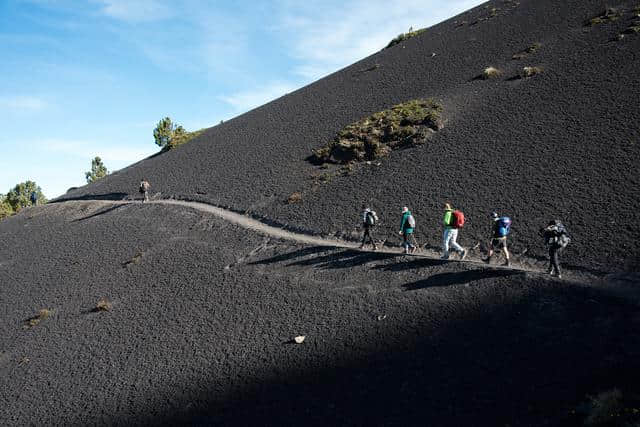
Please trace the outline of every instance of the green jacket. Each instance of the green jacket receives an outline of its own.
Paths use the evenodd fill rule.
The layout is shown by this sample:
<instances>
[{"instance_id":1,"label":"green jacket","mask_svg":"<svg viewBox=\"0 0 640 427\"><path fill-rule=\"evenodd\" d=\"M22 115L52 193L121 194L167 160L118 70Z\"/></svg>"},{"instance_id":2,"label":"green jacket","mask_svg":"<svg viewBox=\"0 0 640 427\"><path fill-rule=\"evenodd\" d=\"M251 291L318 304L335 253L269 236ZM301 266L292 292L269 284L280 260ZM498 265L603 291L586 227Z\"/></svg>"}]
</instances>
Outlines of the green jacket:
<instances>
[{"instance_id":1,"label":"green jacket","mask_svg":"<svg viewBox=\"0 0 640 427\"><path fill-rule=\"evenodd\" d=\"M411 234L414 232L414 228L409 227L408 219L412 212L408 211L404 213L402 217L400 230L404 233L407 234Z\"/></svg>"},{"instance_id":2,"label":"green jacket","mask_svg":"<svg viewBox=\"0 0 640 427\"><path fill-rule=\"evenodd\" d=\"M451 226L453 210L446 210L443 219L443 224L445 227L446 228L451 228Z\"/></svg>"}]
</instances>

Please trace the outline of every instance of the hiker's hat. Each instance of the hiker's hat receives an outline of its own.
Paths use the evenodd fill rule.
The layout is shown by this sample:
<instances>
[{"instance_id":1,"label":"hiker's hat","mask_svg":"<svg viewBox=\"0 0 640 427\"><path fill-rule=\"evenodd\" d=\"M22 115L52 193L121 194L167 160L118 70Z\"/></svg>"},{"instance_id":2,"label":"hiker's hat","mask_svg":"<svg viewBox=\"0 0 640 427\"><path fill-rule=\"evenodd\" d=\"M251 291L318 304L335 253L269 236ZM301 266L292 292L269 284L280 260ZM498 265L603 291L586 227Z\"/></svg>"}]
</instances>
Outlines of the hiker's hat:
<instances>
[{"instance_id":1,"label":"hiker's hat","mask_svg":"<svg viewBox=\"0 0 640 427\"><path fill-rule=\"evenodd\" d=\"M402 208L402 212L404 213L408 211L408 206L407 208L406 206Z\"/></svg>"},{"instance_id":2,"label":"hiker's hat","mask_svg":"<svg viewBox=\"0 0 640 427\"><path fill-rule=\"evenodd\" d=\"M497 212L493 212L490 214L490 218L493 218L491 219L497 220L498 218L498 214Z\"/></svg>"}]
</instances>

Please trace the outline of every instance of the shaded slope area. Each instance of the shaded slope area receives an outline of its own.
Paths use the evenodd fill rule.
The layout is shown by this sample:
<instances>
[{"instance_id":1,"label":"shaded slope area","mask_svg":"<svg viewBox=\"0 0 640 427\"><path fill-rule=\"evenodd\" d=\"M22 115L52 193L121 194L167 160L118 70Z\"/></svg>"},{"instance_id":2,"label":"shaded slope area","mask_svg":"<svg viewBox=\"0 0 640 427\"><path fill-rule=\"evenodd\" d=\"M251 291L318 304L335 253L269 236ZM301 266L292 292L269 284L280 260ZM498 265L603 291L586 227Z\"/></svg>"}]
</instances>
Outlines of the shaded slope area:
<instances>
[{"instance_id":1,"label":"shaded slope area","mask_svg":"<svg viewBox=\"0 0 640 427\"><path fill-rule=\"evenodd\" d=\"M67 198L133 192L141 176L147 177L160 195L195 199L250 212L284 223L329 234L350 232L362 200L370 201L385 220L385 233L395 232L396 212L404 203L411 206L419 219L422 241L438 245L438 224L442 202L448 199L466 211L471 221L461 240L468 245L486 237L485 220L488 211L498 210L514 217L514 249L542 255L543 249L536 242L535 229L554 216L564 219L575 237L569 256L570 262L608 270L637 270L639 227L636 161L639 157L638 135L640 87L640 37L630 35L621 41L610 41L630 23L632 1L619 2L623 15L619 20L585 28L584 21L601 12L601 1L580 1L527 0L519 2L491 2L434 27L419 36L385 50L313 84L205 132L199 139L174 151L146 159L101 181L67 194ZM344 126L374 112L415 97L436 97L444 106L445 127L423 146L394 153L379 166L362 167L349 176L334 178L330 183L316 186L312 176L326 172L303 161L315 149L325 144ZM486 81L473 80L484 68L491 65L503 70L502 78ZM511 79L526 65L542 66L545 72L530 79ZM512 55L539 41L542 47L522 60L512 60ZM291 205L284 202L293 191L303 192L302 203ZM495 17L486 6L499 7ZM625 212L623 220L615 212Z\"/></svg>"},{"instance_id":2,"label":"shaded slope area","mask_svg":"<svg viewBox=\"0 0 640 427\"><path fill-rule=\"evenodd\" d=\"M588 393L637 384L640 355L638 302L614 296L598 286L580 286L507 271L479 270L460 264L314 246L291 245L231 226L213 217L181 207L133 204L111 206L88 202L34 208L0 223L5 243L0 249L0 399L2 424L130 424L213 423L305 424L490 425L554 425L567 420L567 412ZM23 329L24 321L42 308L53 310L51 316L35 327ZM114 302L112 312L90 312L102 296ZM296 334L308 337L302 345L288 344Z\"/></svg>"}]
</instances>

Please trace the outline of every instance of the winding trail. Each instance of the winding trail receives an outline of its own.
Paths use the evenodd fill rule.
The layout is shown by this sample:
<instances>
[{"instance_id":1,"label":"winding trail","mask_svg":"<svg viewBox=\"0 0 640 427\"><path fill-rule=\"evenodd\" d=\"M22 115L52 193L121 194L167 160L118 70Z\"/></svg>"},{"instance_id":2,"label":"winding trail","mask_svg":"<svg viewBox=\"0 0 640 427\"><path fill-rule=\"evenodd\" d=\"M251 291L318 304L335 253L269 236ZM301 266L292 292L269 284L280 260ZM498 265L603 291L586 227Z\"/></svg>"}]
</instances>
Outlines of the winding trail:
<instances>
[{"instance_id":1,"label":"winding trail","mask_svg":"<svg viewBox=\"0 0 640 427\"><path fill-rule=\"evenodd\" d=\"M306 244L359 250L359 244L343 240L320 237L297 233L280 228L268 225L256 219L220 207L200 202L176 200L172 199L153 200L146 203L180 206L212 214L228 222L270 237ZM445 262L470 264L489 269L502 269L547 275L546 273L531 266L526 266L517 260L509 267L495 264L489 265L480 260L475 260L468 257L464 260L450 259ZM433 250L421 248L418 252L406 256L430 259L440 261L440 254ZM374 253L399 254L399 248L385 248L384 245ZM114 202L126 204L138 202L128 202ZM360 250L366 252L375 252L371 250Z\"/></svg>"}]
</instances>

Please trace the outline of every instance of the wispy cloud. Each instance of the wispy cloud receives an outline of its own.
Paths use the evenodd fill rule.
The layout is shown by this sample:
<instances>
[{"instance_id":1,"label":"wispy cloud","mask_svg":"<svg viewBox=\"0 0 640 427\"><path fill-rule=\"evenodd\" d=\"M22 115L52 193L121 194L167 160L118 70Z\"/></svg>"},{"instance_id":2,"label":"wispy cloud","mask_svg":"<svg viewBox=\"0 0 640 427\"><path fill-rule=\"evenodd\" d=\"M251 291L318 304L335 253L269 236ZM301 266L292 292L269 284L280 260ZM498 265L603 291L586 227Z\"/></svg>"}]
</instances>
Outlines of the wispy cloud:
<instances>
[{"instance_id":1,"label":"wispy cloud","mask_svg":"<svg viewBox=\"0 0 640 427\"><path fill-rule=\"evenodd\" d=\"M101 143L92 141L53 139L39 140L35 145L41 149L53 153L63 154L69 156L86 159L91 159L98 155L109 167L109 162L120 165L132 163L152 154L157 150L151 148L112 146L103 142Z\"/></svg>"},{"instance_id":2,"label":"wispy cloud","mask_svg":"<svg viewBox=\"0 0 640 427\"><path fill-rule=\"evenodd\" d=\"M14 111L25 112L34 112L42 110L48 105L43 99L37 97L31 96L11 96L9 97L0 97L0 108Z\"/></svg>"},{"instance_id":3,"label":"wispy cloud","mask_svg":"<svg viewBox=\"0 0 640 427\"><path fill-rule=\"evenodd\" d=\"M483 3L483 0L450 0L446 2L431 0L406 0L398 1L376 0L358 0L348 1L338 7L328 7L322 2L300 2L292 0L282 0L281 5L282 14L276 31L284 35L289 34L293 36L288 38L291 54L300 63L294 68L293 72L307 79L317 79L378 51L399 33L405 32L411 27L416 29L431 26L451 16Z\"/></svg>"},{"instance_id":4,"label":"wispy cloud","mask_svg":"<svg viewBox=\"0 0 640 427\"><path fill-rule=\"evenodd\" d=\"M221 96L220 99L233 107L237 112L244 112L278 98L298 88L298 86L294 84L285 82L273 82L261 87L259 87L254 90L250 90L237 92L227 96Z\"/></svg>"},{"instance_id":5,"label":"wispy cloud","mask_svg":"<svg viewBox=\"0 0 640 427\"><path fill-rule=\"evenodd\" d=\"M166 19L172 16L172 11L169 6L159 1L155 0L97 0L102 6L101 13L112 18L125 21L132 22L154 21Z\"/></svg>"}]
</instances>

